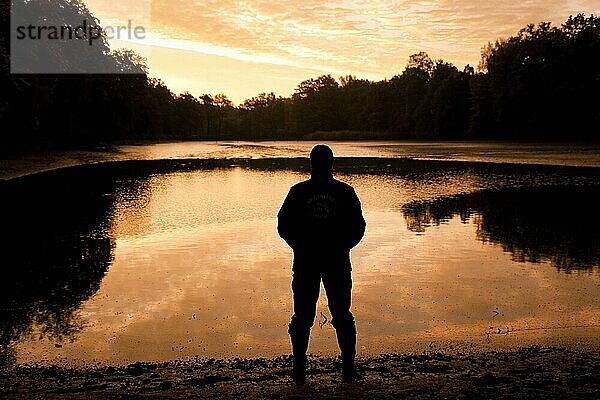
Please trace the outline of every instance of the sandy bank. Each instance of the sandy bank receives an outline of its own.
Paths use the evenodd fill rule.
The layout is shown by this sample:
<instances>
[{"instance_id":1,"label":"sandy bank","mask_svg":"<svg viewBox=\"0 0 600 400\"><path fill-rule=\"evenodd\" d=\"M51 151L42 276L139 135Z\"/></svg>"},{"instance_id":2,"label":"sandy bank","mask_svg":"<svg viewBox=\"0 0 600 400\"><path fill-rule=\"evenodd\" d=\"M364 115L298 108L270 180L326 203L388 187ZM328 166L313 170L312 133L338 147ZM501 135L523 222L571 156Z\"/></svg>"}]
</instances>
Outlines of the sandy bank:
<instances>
[{"instance_id":1,"label":"sandy bank","mask_svg":"<svg viewBox=\"0 0 600 400\"><path fill-rule=\"evenodd\" d=\"M42 151L12 154L11 156L0 157L0 180L11 179L31 174L62 168L86 164L95 163L113 160L120 158L120 152L108 151Z\"/></svg>"},{"instance_id":2,"label":"sandy bank","mask_svg":"<svg viewBox=\"0 0 600 400\"><path fill-rule=\"evenodd\" d=\"M340 365L336 359L311 357L307 384L299 386L294 385L288 375L291 362L287 356L274 359L197 360L176 361L160 364L135 363L126 367L105 367L82 370L27 366L14 367L0 374L0 398L21 399L187 399L192 398L215 399L221 398L276 399L288 398L301 399L321 398L370 399L404 398L413 399L446 398L494 398L529 399L550 398L593 399L600 393L600 358L598 353L575 352L570 350L534 347L512 352L492 352L475 355L449 355L441 353L414 355L389 355L359 360L358 365L361 379L353 384L340 384Z\"/></svg>"}]
</instances>

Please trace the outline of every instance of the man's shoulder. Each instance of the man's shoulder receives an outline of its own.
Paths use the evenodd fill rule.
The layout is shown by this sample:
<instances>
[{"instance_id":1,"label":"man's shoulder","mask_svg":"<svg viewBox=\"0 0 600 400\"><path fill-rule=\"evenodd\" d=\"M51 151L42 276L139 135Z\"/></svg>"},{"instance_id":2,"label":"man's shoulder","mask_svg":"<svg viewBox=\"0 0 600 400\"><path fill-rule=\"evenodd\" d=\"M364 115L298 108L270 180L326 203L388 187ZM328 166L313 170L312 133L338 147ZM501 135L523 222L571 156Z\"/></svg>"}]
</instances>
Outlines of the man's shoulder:
<instances>
[{"instance_id":1,"label":"man's shoulder","mask_svg":"<svg viewBox=\"0 0 600 400\"><path fill-rule=\"evenodd\" d=\"M354 193L355 191L353 187L347 183L344 182L336 179L333 179L334 183L339 190L345 192L350 193Z\"/></svg>"},{"instance_id":2,"label":"man's shoulder","mask_svg":"<svg viewBox=\"0 0 600 400\"><path fill-rule=\"evenodd\" d=\"M311 181L307 180L305 181L299 182L291 186L290 190L288 195L294 197L302 196L304 194L308 192L310 192L310 182Z\"/></svg>"},{"instance_id":3,"label":"man's shoulder","mask_svg":"<svg viewBox=\"0 0 600 400\"><path fill-rule=\"evenodd\" d=\"M310 179L294 184L289 191L297 193L309 192L315 190L323 190L323 183L321 182L317 183ZM325 187L329 186L334 188L338 192L350 194L355 192L353 187L346 183L333 178L326 182Z\"/></svg>"},{"instance_id":4,"label":"man's shoulder","mask_svg":"<svg viewBox=\"0 0 600 400\"><path fill-rule=\"evenodd\" d=\"M310 186L311 181L309 180L302 181L297 183L292 186L290 190L295 191L303 190L304 189Z\"/></svg>"}]
</instances>

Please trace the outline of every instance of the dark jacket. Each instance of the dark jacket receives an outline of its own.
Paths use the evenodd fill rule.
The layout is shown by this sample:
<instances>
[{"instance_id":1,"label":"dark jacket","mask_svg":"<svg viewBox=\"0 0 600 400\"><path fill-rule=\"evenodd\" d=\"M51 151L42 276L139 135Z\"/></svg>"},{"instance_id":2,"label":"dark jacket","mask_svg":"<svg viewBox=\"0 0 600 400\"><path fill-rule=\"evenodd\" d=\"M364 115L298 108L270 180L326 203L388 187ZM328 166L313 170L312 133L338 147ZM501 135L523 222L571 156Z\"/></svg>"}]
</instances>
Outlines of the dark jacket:
<instances>
[{"instance_id":1,"label":"dark jacket","mask_svg":"<svg viewBox=\"0 0 600 400\"><path fill-rule=\"evenodd\" d=\"M294 270L299 264L308 263L314 264L317 260L327 263L347 263L349 268L349 251L358 244L363 237L366 224L362 214L361 204L353 188L347 184L334 179L331 175L313 178L295 185L291 188L278 214L278 234L294 249Z\"/></svg>"}]
</instances>

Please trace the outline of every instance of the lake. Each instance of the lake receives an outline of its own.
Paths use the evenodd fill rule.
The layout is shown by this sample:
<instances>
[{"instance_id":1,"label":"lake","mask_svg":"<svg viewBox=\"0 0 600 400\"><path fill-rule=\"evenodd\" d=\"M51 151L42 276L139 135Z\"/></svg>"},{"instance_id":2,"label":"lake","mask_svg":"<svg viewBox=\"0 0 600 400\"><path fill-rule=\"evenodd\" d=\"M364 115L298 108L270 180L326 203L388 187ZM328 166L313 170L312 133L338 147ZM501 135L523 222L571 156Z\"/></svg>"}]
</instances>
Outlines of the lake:
<instances>
[{"instance_id":1,"label":"lake","mask_svg":"<svg viewBox=\"0 0 600 400\"><path fill-rule=\"evenodd\" d=\"M83 366L192 358L270 357L290 353L287 325L291 314L291 252L276 233L276 214L291 185L308 177L307 144L212 144L123 145L113 162L76 166L0 182L7 238L3 244L5 276L1 284L0 343L3 363ZM410 148L390 143L375 145L331 145L343 157L336 162L336 177L354 186L362 202L368 230L364 239L352 252L354 286L352 309L357 320L359 357L394 352L453 351L465 352L533 345L554 345L575 348L598 348L600 341L600 172L597 153L554 146L552 151L528 146L495 144L484 149L467 145L413 144ZM338 351L325 297L322 292L308 352L332 356Z\"/></svg>"}]
</instances>

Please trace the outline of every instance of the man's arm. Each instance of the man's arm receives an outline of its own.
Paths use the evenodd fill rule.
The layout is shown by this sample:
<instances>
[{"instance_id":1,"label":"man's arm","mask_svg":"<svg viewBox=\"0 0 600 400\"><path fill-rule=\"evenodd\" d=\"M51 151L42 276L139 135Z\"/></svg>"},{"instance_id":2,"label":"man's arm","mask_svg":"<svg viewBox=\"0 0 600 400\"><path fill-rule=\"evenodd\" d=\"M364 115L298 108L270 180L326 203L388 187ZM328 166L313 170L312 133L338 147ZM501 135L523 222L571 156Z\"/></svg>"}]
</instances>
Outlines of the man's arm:
<instances>
[{"instance_id":1,"label":"man's arm","mask_svg":"<svg viewBox=\"0 0 600 400\"><path fill-rule=\"evenodd\" d=\"M348 230L347 234L348 242L347 244L350 249L354 248L360 242L364 235L366 226L366 223L362 213L362 209L360 201L354 189L351 189L351 193L349 197L348 220Z\"/></svg>"},{"instance_id":2,"label":"man's arm","mask_svg":"<svg viewBox=\"0 0 600 400\"><path fill-rule=\"evenodd\" d=\"M290 247L295 248L297 243L298 228L297 223L297 216L296 195L293 186L288 193L278 214L278 224L277 229L280 236Z\"/></svg>"}]
</instances>

